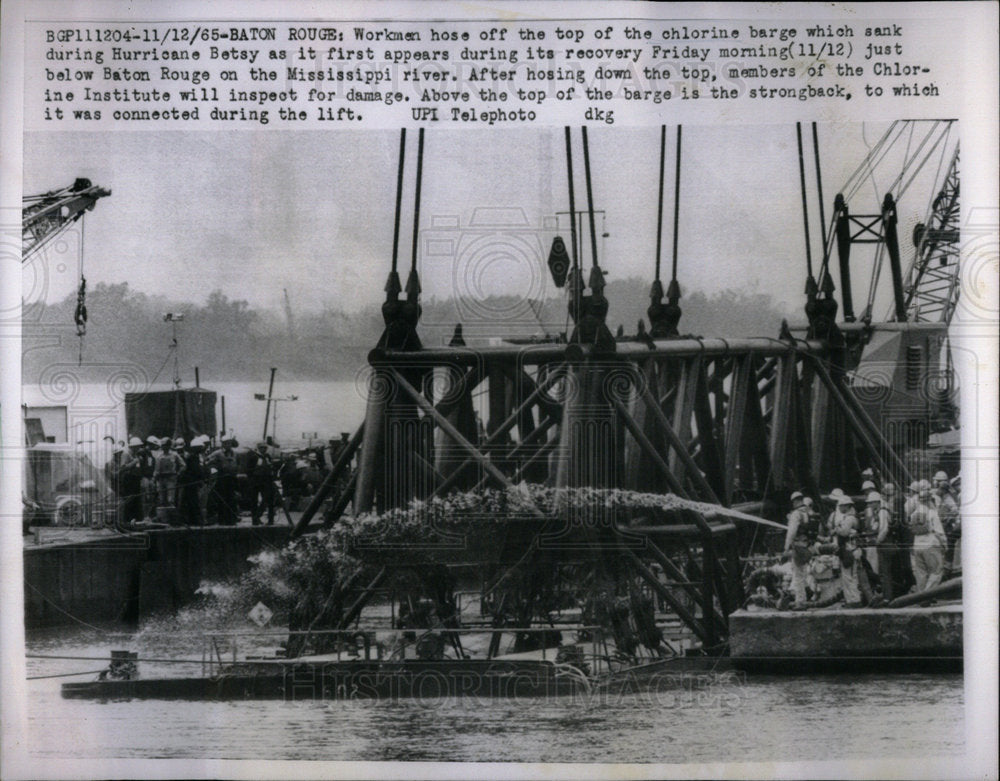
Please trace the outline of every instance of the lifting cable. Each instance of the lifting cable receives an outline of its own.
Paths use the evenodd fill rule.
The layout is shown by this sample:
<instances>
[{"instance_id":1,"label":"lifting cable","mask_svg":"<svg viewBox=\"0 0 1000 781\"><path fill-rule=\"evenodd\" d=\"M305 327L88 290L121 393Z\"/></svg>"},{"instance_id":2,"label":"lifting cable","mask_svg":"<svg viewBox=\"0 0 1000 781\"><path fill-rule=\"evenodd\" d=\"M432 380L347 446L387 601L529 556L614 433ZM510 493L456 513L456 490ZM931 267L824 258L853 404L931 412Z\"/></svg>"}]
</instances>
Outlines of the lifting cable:
<instances>
[{"instance_id":1,"label":"lifting cable","mask_svg":"<svg viewBox=\"0 0 1000 781\"><path fill-rule=\"evenodd\" d=\"M656 247L654 280L659 282L661 278L660 269L661 261L662 229L664 194L665 154L666 132L666 125L661 125L660 153L659 178L659 187L657 221L657 234Z\"/></svg>"},{"instance_id":2,"label":"lifting cable","mask_svg":"<svg viewBox=\"0 0 1000 781\"><path fill-rule=\"evenodd\" d=\"M824 200L822 186L822 182L817 124L814 120L812 123L812 134L814 150L814 158L817 184L819 207L822 246L824 255L822 261L825 267L828 255Z\"/></svg>"},{"instance_id":3,"label":"lifting cable","mask_svg":"<svg viewBox=\"0 0 1000 781\"><path fill-rule=\"evenodd\" d=\"M570 277L572 281L570 293L573 297L573 309L579 317L580 305L580 298L582 285L578 248L577 216L575 206L575 197L571 135L571 126L565 126L565 139L567 162L568 187L571 231L571 265L572 271ZM569 332L569 312L567 312L567 332Z\"/></svg>"},{"instance_id":4,"label":"lifting cable","mask_svg":"<svg viewBox=\"0 0 1000 781\"><path fill-rule=\"evenodd\" d=\"M596 269L599 268L597 253L597 246L593 198L592 191L588 136L586 126L582 126L582 133L586 187L587 191L588 211L592 253L592 268Z\"/></svg>"},{"instance_id":5,"label":"lifting cable","mask_svg":"<svg viewBox=\"0 0 1000 781\"><path fill-rule=\"evenodd\" d=\"M806 250L807 273L809 278L812 278L813 272L809 226L805 172L802 136L801 129L801 122L796 122L796 128L801 195L803 213L805 246Z\"/></svg>"},{"instance_id":6,"label":"lifting cable","mask_svg":"<svg viewBox=\"0 0 1000 781\"><path fill-rule=\"evenodd\" d=\"M681 296L677 282L678 254L678 232L680 197L681 165L681 125L678 124L677 135L674 205L673 240L672 279L670 286L670 291L675 291L676 297ZM668 297L674 294L668 292Z\"/></svg>"},{"instance_id":7,"label":"lifting cable","mask_svg":"<svg viewBox=\"0 0 1000 781\"><path fill-rule=\"evenodd\" d=\"M401 132L398 164L397 185L394 225L393 243L391 261L391 274L398 277L397 266L401 211L405 156L405 151L406 129L402 127Z\"/></svg>"},{"instance_id":8,"label":"lifting cable","mask_svg":"<svg viewBox=\"0 0 1000 781\"><path fill-rule=\"evenodd\" d=\"M85 217L80 218L80 239L79 246L80 268L80 280L77 293L77 301L74 316L76 331L79 341L78 365L82 365L82 354L85 334L86 334L88 315L86 304L86 280L84 274L84 235Z\"/></svg>"},{"instance_id":9,"label":"lifting cable","mask_svg":"<svg viewBox=\"0 0 1000 781\"><path fill-rule=\"evenodd\" d=\"M943 132L941 128L941 121L935 121L930 129L919 142L915 151L910 155L913 139L913 130L916 123L911 123L901 171L888 188L888 192L893 193L893 199L898 204L904 194L932 157L940 145L941 151L937 174L933 183L937 183L947 146L946 142L951 133L951 122L945 122ZM879 243L876 247L874 260L868 293L866 315L870 319L885 257L885 243ZM925 148L936 135L936 139L925 153Z\"/></svg>"},{"instance_id":10,"label":"lifting cable","mask_svg":"<svg viewBox=\"0 0 1000 781\"><path fill-rule=\"evenodd\" d=\"M410 269L411 278L416 282L417 259L418 255L419 221L421 201L422 170L424 143L424 128L420 128L418 134L418 143L416 175L414 221L412 243L411 271ZM410 290L410 282L408 279L407 292L412 294ZM415 291L419 293L419 288Z\"/></svg>"}]
</instances>

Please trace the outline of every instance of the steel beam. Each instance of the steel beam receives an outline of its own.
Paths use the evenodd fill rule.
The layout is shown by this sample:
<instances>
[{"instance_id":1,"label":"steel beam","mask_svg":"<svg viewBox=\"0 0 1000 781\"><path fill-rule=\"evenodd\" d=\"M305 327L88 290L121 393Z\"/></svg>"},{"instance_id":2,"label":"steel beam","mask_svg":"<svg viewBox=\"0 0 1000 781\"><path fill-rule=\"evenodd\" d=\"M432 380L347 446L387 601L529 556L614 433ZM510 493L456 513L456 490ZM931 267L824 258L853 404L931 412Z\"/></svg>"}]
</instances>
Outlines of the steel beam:
<instances>
[{"instance_id":1,"label":"steel beam","mask_svg":"<svg viewBox=\"0 0 1000 781\"><path fill-rule=\"evenodd\" d=\"M351 460L361 444L364 436L365 423L363 421L339 455L330 472L318 489L296 524L291 534L293 539L301 535L313 517L333 490L337 481L345 469L349 467Z\"/></svg>"},{"instance_id":2,"label":"steel beam","mask_svg":"<svg viewBox=\"0 0 1000 781\"><path fill-rule=\"evenodd\" d=\"M577 362L598 354L593 345L576 343L570 344L552 343L539 345L484 346L473 349L440 347L409 351L381 348L376 348L369 353L369 361L373 366L390 365L394 366L450 364L469 365L494 359L515 359L522 365L534 365L569 360ZM623 341L616 344L615 357L632 361L645 358L669 358L702 356L711 357L738 355L749 353L763 357L778 356L793 352L821 355L826 354L828 347L822 340L801 339L791 343L768 337L743 337L734 339L712 338L685 338L653 340L652 346L646 342Z\"/></svg>"}]
</instances>

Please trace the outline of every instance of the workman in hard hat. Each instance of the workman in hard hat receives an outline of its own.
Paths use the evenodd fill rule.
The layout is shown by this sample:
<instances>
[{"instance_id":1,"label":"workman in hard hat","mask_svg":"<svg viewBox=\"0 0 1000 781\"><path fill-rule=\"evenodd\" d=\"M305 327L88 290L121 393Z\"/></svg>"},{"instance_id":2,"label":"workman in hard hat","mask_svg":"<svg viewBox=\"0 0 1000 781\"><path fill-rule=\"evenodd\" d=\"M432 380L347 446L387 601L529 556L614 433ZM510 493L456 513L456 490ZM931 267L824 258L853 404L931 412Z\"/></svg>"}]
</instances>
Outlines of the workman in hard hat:
<instances>
[{"instance_id":1,"label":"workman in hard hat","mask_svg":"<svg viewBox=\"0 0 1000 781\"><path fill-rule=\"evenodd\" d=\"M805 608L807 601L807 591L809 564L813 555L812 547L816 542L818 535L818 523L808 512L804 504L805 497L800 491L792 492L790 499L792 508L787 517L787 529L784 550L784 554L791 557L791 587L795 608Z\"/></svg>"},{"instance_id":2,"label":"workman in hard hat","mask_svg":"<svg viewBox=\"0 0 1000 781\"><path fill-rule=\"evenodd\" d=\"M872 598L867 577L860 562L862 552L858 542L859 525L854 501L841 491L837 496L837 508L831 516L830 525L841 563L841 584L844 594L845 604L852 607L867 603Z\"/></svg>"},{"instance_id":3,"label":"workman in hard hat","mask_svg":"<svg viewBox=\"0 0 1000 781\"><path fill-rule=\"evenodd\" d=\"M841 586L843 599L845 607L852 608L862 607L868 601L864 592L867 582L862 580L862 566L861 561L863 554L858 541L858 536L856 532L852 531L843 538L843 545L839 554L841 569Z\"/></svg>"},{"instance_id":4,"label":"workman in hard hat","mask_svg":"<svg viewBox=\"0 0 1000 781\"><path fill-rule=\"evenodd\" d=\"M889 513L890 525L889 539L892 552L892 577L893 581L892 592L897 596L907 593L915 583L912 572L910 560L912 541L904 509L904 498L894 483L888 482L882 488L882 504Z\"/></svg>"},{"instance_id":5,"label":"workman in hard hat","mask_svg":"<svg viewBox=\"0 0 1000 781\"><path fill-rule=\"evenodd\" d=\"M156 483L154 477L155 463L160 451L160 439L153 435L149 435L146 439L139 456L142 462L142 481L144 518L154 518L156 513L157 497Z\"/></svg>"},{"instance_id":6,"label":"workman in hard hat","mask_svg":"<svg viewBox=\"0 0 1000 781\"><path fill-rule=\"evenodd\" d=\"M939 585L944 573L944 557L947 540L938 512L934 504L931 486L927 480L921 480L918 484L918 496L916 506L908 518L909 529L913 536L913 543L911 555L911 565L916 583L914 591L921 592Z\"/></svg>"},{"instance_id":7,"label":"workman in hard hat","mask_svg":"<svg viewBox=\"0 0 1000 781\"><path fill-rule=\"evenodd\" d=\"M861 475L862 483L862 491L865 492L868 490L879 490L879 481L873 468L869 467L862 471ZM864 483L871 483L871 488L867 490L864 486Z\"/></svg>"},{"instance_id":8,"label":"workman in hard hat","mask_svg":"<svg viewBox=\"0 0 1000 781\"><path fill-rule=\"evenodd\" d=\"M907 519L916 508L919 501L918 497L920 486L920 481L915 480L907 487L906 494L904 501L904 514Z\"/></svg>"},{"instance_id":9,"label":"workman in hard hat","mask_svg":"<svg viewBox=\"0 0 1000 781\"><path fill-rule=\"evenodd\" d=\"M961 522L958 502L952 491L950 478L945 471L938 471L933 478L933 498L947 541L944 566L946 576L961 568L960 546L961 536Z\"/></svg>"},{"instance_id":10,"label":"workman in hard hat","mask_svg":"<svg viewBox=\"0 0 1000 781\"><path fill-rule=\"evenodd\" d=\"M865 520L864 526L867 539L866 554L874 571L878 576L881 587L883 600L890 601L894 596L892 576L892 561L895 548L891 536L891 514L884 502L881 494L872 490L866 497Z\"/></svg>"},{"instance_id":11,"label":"workman in hard hat","mask_svg":"<svg viewBox=\"0 0 1000 781\"><path fill-rule=\"evenodd\" d=\"M275 471L267 442L258 442L255 451L251 451L248 456L247 471L251 496L252 525L260 525L262 506L266 506L268 517L268 525L274 524L276 502L275 479Z\"/></svg>"},{"instance_id":12,"label":"workman in hard hat","mask_svg":"<svg viewBox=\"0 0 1000 781\"><path fill-rule=\"evenodd\" d=\"M154 473L154 477L157 487L159 507L176 507L176 501L178 477L184 466L184 462L181 456L173 450L170 438L164 438L161 443L161 453L156 459Z\"/></svg>"},{"instance_id":13,"label":"workman in hard hat","mask_svg":"<svg viewBox=\"0 0 1000 781\"><path fill-rule=\"evenodd\" d=\"M209 455L205 463L212 481L212 486L209 498L209 504L215 511L219 525L236 525L238 520L237 490L238 486L238 464L235 449L238 443L234 438L224 438L221 443L221 447Z\"/></svg>"},{"instance_id":14,"label":"workman in hard hat","mask_svg":"<svg viewBox=\"0 0 1000 781\"><path fill-rule=\"evenodd\" d=\"M184 467L179 476L178 482L179 488L179 500L178 505L182 520L187 526L199 526L203 525L200 496L204 478L202 456L207 438L194 437L183 454Z\"/></svg>"},{"instance_id":15,"label":"workman in hard hat","mask_svg":"<svg viewBox=\"0 0 1000 781\"><path fill-rule=\"evenodd\" d=\"M833 491L830 497L835 503L835 508L829 517L827 526L832 537L840 544L850 532L857 532L857 520L853 500L838 488Z\"/></svg>"},{"instance_id":16,"label":"workman in hard hat","mask_svg":"<svg viewBox=\"0 0 1000 781\"><path fill-rule=\"evenodd\" d=\"M143 520L142 488L143 472L143 464L140 454L143 449L143 442L137 437L132 436L128 441L128 449L122 460L118 473L118 484L120 492L120 500L118 506L118 517L117 524L122 531Z\"/></svg>"},{"instance_id":17,"label":"workman in hard hat","mask_svg":"<svg viewBox=\"0 0 1000 781\"><path fill-rule=\"evenodd\" d=\"M119 485L118 476L120 468L126 455L126 444L122 441L114 442L113 437L105 437L106 440L110 440L114 443L111 456L104 466L104 474L106 479L110 485L117 498L121 499L121 490Z\"/></svg>"}]
</instances>

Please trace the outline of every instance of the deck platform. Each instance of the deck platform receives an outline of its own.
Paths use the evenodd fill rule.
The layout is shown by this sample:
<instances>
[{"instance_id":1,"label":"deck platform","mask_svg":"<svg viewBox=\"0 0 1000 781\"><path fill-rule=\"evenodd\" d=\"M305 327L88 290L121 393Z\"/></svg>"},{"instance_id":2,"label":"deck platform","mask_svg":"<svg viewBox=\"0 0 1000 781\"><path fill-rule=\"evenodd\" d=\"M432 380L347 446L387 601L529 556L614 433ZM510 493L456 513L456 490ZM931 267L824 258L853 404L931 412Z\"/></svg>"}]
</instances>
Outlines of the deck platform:
<instances>
[{"instance_id":1,"label":"deck platform","mask_svg":"<svg viewBox=\"0 0 1000 781\"><path fill-rule=\"evenodd\" d=\"M730 652L734 665L744 669L768 672L796 674L807 671L876 671L899 672L935 671L961 671L963 652L963 605L955 603L921 607L858 609L837 608L800 611L737 611L730 616Z\"/></svg>"}]
</instances>

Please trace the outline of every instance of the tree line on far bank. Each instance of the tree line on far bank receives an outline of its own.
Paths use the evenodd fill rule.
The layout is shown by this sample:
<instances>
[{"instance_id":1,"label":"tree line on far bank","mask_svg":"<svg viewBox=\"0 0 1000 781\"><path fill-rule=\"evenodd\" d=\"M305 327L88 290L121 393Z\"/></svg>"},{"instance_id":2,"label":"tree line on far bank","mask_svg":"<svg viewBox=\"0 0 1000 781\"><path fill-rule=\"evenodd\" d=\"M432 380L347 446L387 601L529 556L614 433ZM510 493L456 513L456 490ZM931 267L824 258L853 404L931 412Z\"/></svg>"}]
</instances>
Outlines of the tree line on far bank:
<instances>
[{"instance_id":1,"label":"tree line on far bank","mask_svg":"<svg viewBox=\"0 0 1000 781\"><path fill-rule=\"evenodd\" d=\"M252 307L246 300L232 299L220 290L211 291L203 303L179 302L135 290L126 283L98 283L87 294L89 318L79 373L83 381L103 381L113 367L128 363L143 366L147 377L169 382L174 368L166 365L173 333L163 314L183 311L185 320L177 326L182 384L193 384L193 367L198 366L203 382L257 380L275 365L286 379L348 379L354 377L382 332L381 301L350 312L331 308L293 312L290 319L283 310ZM531 303L508 295L479 299L425 299L419 332L425 345L447 344L456 323L462 323L467 342L498 337L557 336L573 328L567 317L563 295ZM724 290L711 295L689 290L681 300L680 333L707 336L758 335L777 336L782 318L804 320L803 314L768 294L753 290ZM73 321L76 294L56 303L26 305L23 318L23 383L37 382L46 368L54 364L77 365L80 346ZM605 293L610 302L608 325L614 332L621 323L626 334L635 334L639 318L646 320L649 282L635 278L610 281Z\"/></svg>"}]
</instances>

